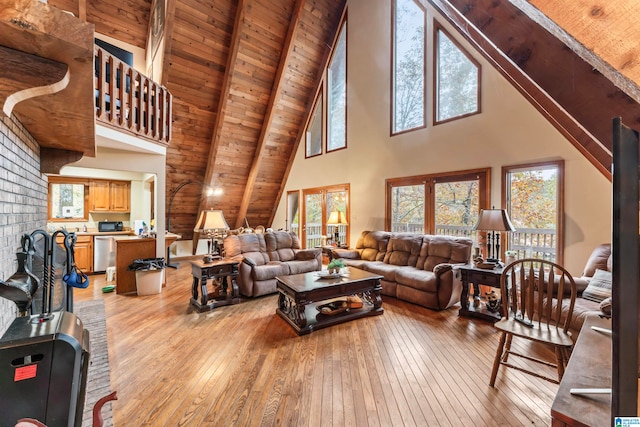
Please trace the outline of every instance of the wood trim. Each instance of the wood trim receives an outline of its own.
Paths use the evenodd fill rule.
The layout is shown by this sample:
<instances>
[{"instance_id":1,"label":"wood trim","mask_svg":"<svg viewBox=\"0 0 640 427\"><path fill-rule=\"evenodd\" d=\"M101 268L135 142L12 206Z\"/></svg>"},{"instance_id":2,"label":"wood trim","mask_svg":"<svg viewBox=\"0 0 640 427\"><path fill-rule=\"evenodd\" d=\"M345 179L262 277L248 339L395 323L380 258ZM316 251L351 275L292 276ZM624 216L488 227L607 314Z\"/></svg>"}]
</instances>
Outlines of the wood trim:
<instances>
[{"instance_id":1,"label":"wood trim","mask_svg":"<svg viewBox=\"0 0 640 427\"><path fill-rule=\"evenodd\" d=\"M555 160L553 161L537 162L515 165L502 166L501 175L501 209L507 209L507 174L514 171L541 168L549 169L554 166L557 168L557 178L558 182L556 206L557 206L556 231L556 264L564 265L564 248L565 244L564 233L564 220L565 216L564 207L565 192L564 179L565 173L564 160ZM507 239L501 248L505 251L509 249L509 240Z\"/></svg>"},{"instance_id":2,"label":"wood trim","mask_svg":"<svg viewBox=\"0 0 640 427\"><path fill-rule=\"evenodd\" d=\"M267 142L267 136L271 127L275 111L275 103L281 99L284 82L283 81L283 76L286 70L288 62L294 47L294 42L300 26L302 10L305 0L296 0L294 8L278 66L274 79L276 85L271 89L270 99L268 104L250 169L236 220L236 228L240 226L242 219L246 217L248 207L252 197L259 170L263 152Z\"/></svg>"},{"instance_id":3,"label":"wood trim","mask_svg":"<svg viewBox=\"0 0 640 427\"><path fill-rule=\"evenodd\" d=\"M348 84L348 38L347 13L345 8L345 12L342 17L334 42L332 46L330 58L326 70L327 74L332 64L333 58L337 44L340 38L340 35L344 29L345 45L345 97L345 104L344 121L345 135L344 146L329 150L329 110L330 112L329 96L330 88L328 75L326 81L326 105L325 109L326 113L325 142L325 154L347 148L348 136Z\"/></svg>"},{"instance_id":4,"label":"wood trim","mask_svg":"<svg viewBox=\"0 0 640 427\"><path fill-rule=\"evenodd\" d=\"M508 81L577 149L609 180L611 180L611 155L610 150L591 134L548 95L526 74L500 50L491 41L463 16L461 12L447 0L427 0L448 22L452 24L473 47Z\"/></svg>"},{"instance_id":5,"label":"wood trim","mask_svg":"<svg viewBox=\"0 0 640 427\"><path fill-rule=\"evenodd\" d=\"M414 127L410 129L406 129L399 131L394 131L394 108L395 100L394 81L395 69L394 65L395 47L395 24L397 0L393 0L390 5L391 9L390 14L391 19L390 28L390 91L390 108L389 135L394 136L418 130L427 128L427 94L427 51L427 35L426 35L428 20L427 11L424 5L414 0L414 3L423 11L424 21L424 38L423 55L424 59L423 64L423 77L424 81L423 94L423 122L421 126Z\"/></svg>"},{"instance_id":6,"label":"wood trim","mask_svg":"<svg viewBox=\"0 0 640 427\"><path fill-rule=\"evenodd\" d=\"M479 188L479 209L488 209L490 205L491 195L491 167L457 171L452 171L440 173L388 179L385 180L385 231L391 231L391 188L397 186L418 185L425 184L425 220L424 227L425 233L433 233L435 225L434 190L434 184L440 182L449 182L473 179L478 179L480 183Z\"/></svg>"},{"instance_id":7,"label":"wood trim","mask_svg":"<svg viewBox=\"0 0 640 427\"><path fill-rule=\"evenodd\" d=\"M432 117L434 126L464 118L482 113L481 103L482 83L482 66L461 44L458 40L454 37L434 18L433 37L433 106ZM475 111L441 120L437 120L438 104L438 61L438 33L440 30L459 50L463 54L477 67L477 91L476 95L477 101L477 107Z\"/></svg>"},{"instance_id":8,"label":"wood trim","mask_svg":"<svg viewBox=\"0 0 640 427\"><path fill-rule=\"evenodd\" d=\"M213 127L212 138L204 180L205 185L214 187L214 171L216 156L222 136L222 131L227 108L227 104L230 94L233 70L238 56L240 42L242 37L242 28L247 12L247 0L240 0L237 6L233 32L229 48L229 52L225 68L225 72L220 92L220 99L216 113L214 126ZM238 215L236 221L235 228L241 227L244 218ZM201 200L198 212L204 208L205 204L204 200Z\"/></svg>"},{"instance_id":9,"label":"wood trim","mask_svg":"<svg viewBox=\"0 0 640 427\"><path fill-rule=\"evenodd\" d=\"M306 127L301 126L296 137L294 146L290 154L284 174L276 197L274 202L272 211L270 215L269 223L272 223L274 218L287 182L293 164L302 139L306 130ZM327 67L328 61L330 55L331 49L327 48L325 52L325 55L318 70L318 74L316 77L316 94L321 87L324 77L324 73ZM314 104L315 98L314 96L307 104L305 115L308 121ZM340 0L343 10L343 17L346 13L346 0ZM334 37L340 27L340 25L338 25L334 33Z\"/></svg>"}]
</instances>

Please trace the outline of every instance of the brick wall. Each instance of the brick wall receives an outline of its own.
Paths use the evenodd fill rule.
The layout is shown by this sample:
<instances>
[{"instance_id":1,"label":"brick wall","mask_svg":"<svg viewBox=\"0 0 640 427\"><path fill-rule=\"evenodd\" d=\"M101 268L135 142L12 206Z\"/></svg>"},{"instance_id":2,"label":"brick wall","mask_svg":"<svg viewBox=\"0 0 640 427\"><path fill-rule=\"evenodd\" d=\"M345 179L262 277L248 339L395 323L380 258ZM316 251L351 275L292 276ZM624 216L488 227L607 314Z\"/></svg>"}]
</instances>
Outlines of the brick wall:
<instances>
[{"instance_id":1,"label":"brick wall","mask_svg":"<svg viewBox=\"0 0 640 427\"><path fill-rule=\"evenodd\" d=\"M17 271L17 266L15 253L19 250L21 237L25 233L30 233L35 230L46 226L47 212L47 177L40 173L40 153L39 146L27 131L14 117L9 118L0 112L0 279L6 280ZM15 304L4 298L0 298L0 337L16 316L17 312Z\"/></svg>"}]
</instances>

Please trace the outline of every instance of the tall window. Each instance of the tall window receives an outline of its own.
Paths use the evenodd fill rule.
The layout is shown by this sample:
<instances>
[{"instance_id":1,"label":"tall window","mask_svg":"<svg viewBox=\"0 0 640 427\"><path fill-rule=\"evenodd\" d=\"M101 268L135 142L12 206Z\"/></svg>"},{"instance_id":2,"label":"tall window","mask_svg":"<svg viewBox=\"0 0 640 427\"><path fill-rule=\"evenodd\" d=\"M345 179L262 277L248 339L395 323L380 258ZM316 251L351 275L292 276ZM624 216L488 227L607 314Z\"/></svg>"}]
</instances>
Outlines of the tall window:
<instances>
[{"instance_id":1,"label":"tall window","mask_svg":"<svg viewBox=\"0 0 640 427\"><path fill-rule=\"evenodd\" d=\"M322 125L323 107L322 88L321 88L318 96L305 133L306 145L306 157L310 157L322 154Z\"/></svg>"},{"instance_id":2,"label":"tall window","mask_svg":"<svg viewBox=\"0 0 640 427\"><path fill-rule=\"evenodd\" d=\"M425 105L425 57L426 45L425 41L426 13L423 7L413 0L395 0L393 4L393 44L392 48L393 56L392 89L392 134L406 131L426 126Z\"/></svg>"},{"instance_id":3,"label":"tall window","mask_svg":"<svg viewBox=\"0 0 640 427\"><path fill-rule=\"evenodd\" d=\"M436 97L435 122L441 122L470 115L479 112L479 85L480 65L469 55L441 28L437 28L435 37L436 87Z\"/></svg>"},{"instance_id":4,"label":"tall window","mask_svg":"<svg viewBox=\"0 0 640 427\"><path fill-rule=\"evenodd\" d=\"M387 180L387 229L396 232L414 232L447 235L464 236L475 238L473 227L477 221L480 208L486 208L489 198L487 180L490 170L484 169L475 171L454 172L440 175L428 175Z\"/></svg>"},{"instance_id":5,"label":"tall window","mask_svg":"<svg viewBox=\"0 0 640 427\"><path fill-rule=\"evenodd\" d=\"M529 257L542 258L561 263L563 262L563 187L564 165L563 161L513 166L503 168L504 185L503 196L505 205L516 231L509 234L509 249L518 251L518 258Z\"/></svg>"},{"instance_id":6,"label":"tall window","mask_svg":"<svg viewBox=\"0 0 640 427\"><path fill-rule=\"evenodd\" d=\"M347 77L347 25L346 20L342 25L327 72L327 119L328 123L327 140L327 152L347 147L346 146L346 128L347 124L346 117L347 111L346 107L347 103L346 83Z\"/></svg>"}]
</instances>

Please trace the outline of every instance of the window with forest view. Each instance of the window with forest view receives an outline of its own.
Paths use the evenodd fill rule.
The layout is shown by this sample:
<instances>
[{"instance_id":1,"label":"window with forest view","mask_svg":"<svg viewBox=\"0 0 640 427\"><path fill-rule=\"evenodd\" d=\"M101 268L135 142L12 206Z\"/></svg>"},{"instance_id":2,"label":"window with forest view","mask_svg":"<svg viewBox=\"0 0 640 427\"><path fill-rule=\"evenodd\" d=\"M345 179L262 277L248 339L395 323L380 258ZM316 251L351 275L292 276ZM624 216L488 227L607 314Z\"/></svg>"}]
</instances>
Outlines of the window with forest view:
<instances>
[{"instance_id":1,"label":"window with forest view","mask_svg":"<svg viewBox=\"0 0 640 427\"><path fill-rule=\"evenodd\" d=\"M307 126L306 137L306 157L310 157L322 154L322 116L323 112L322 89L321 89L312 113L311 118Z\"/></svg>"},{"instance_id":2,"label":"window with forest view","mask_svg":"<svg viewBox=\"0 0 640 427\"><path fill-rule=\"evenodd\" d=\"M517 258L529 257L542 258L557 262L562 262L562 258L557 255L562 254L562 231L563 204L561 195L563 194L563 162L553 162L542 164L508 167L504 171L505 180L507 209L516 231L509 234L509 249L518 252Z\"/></svg>"},{"instance_id":3,"label":"window with forest view","mask_svg":"<svg viewBox=\"0 0 640 427\"><path fill-rule=\"evenodd\" d=\"M346 128L347 124L346 111L347 95L346 91L347 73L347 23L344 22L340 31L329 67L327 73L327 124L328 128L327 135L327 152L346 147Z\"/></svg>"},{"instance_id":4,"label":"window with forest view","mask_svg":"<svg viewBox=\"0 0 640 427\"><path fill-rule=\"evenodd\" d=\"M425 217L425 184L419 184L417 185L401 185L391 187L391 232L409 232L424 233Z\"/></svg>"},{"instance_id":5,"label":"window with forest view","mask_svg":"<svg viewBox=\"0 0 640 427\"><path fill-rule=\"evenodd\" d=\"M476 234L473 228L477 221L480 209L485 207L489 198L486 182L490 169L483 169L476 172L455 172L439 175L427 175L408 178L400 178L387 180L387 200L388 208L387 219L388 229L394 232L411 232L469 237L475 240Z\"/></svg>"},{"instance_id":6,"label":"window with forest view","mask_svg":"<svg viewBox=\"0 0 640 427\"><path fill-rule=\"evenodd\" d=\"M439 28L436 31L436 113L435 122L444 121L473 114L479 111L479 64L451 39L443 29Z\"/></svg>"},{"instance_id":7,"label":"window with forest view","mask_svg":"<svg viewBox=\"0 0 640 427\"><path fill-rule=\"evenodd\" d=\"M333 238L336 228L338 232L338 240L342 243L348 243L349 239L349 225L347 224L337 226L326 224L332 211L339 211L344 213L346 218L349 219L349 188L348 184L302 190L303 195L302 234L301 241L306 249L321 246L324 235L330 242Z\"/></svg>"},{"instance_id":8,"label":"window with forest view","mask_svg":"<svg viewBox=\"0 0 640 427\"><path fill-rule=\"evenodd\" d=\"M425 57L426 45L425 41L426 13L423 7L413 0L395 0L393 5L394 9L393 33L392 108L392 134L426 126L425 111Z\"/></svg>"}]
</instances>

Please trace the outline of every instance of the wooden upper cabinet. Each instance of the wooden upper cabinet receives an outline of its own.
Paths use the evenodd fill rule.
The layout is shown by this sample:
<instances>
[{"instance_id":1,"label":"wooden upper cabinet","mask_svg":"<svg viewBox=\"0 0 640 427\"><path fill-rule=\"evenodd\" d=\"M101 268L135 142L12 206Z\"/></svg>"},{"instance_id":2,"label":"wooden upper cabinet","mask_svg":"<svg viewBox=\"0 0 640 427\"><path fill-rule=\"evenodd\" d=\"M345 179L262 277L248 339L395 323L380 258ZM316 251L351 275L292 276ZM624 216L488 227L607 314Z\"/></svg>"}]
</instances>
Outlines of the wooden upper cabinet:
<instances>
[{"instance_id":1,"label":"wooden upper cabinet","mask_svg":"<svg viewBox=\"0 0 640 427\"><path fill-rule=\"evenodd\" d=\"M110 184L110 196L111 210L119 212L130 212L130 193L131 195L130 186L130 182L120 182L112 181Z\"/></svg>"},{"instance_id":2,"label":"wooden upper cabinet","mask_svg":"<svg viewBox=\"0 0 640 427\"><path fill-rule=\"evenodd\" d=\"M90 186L91 212L130 212L130 182L126 181L91 180Z\"/></svg>"}]
</instances>

